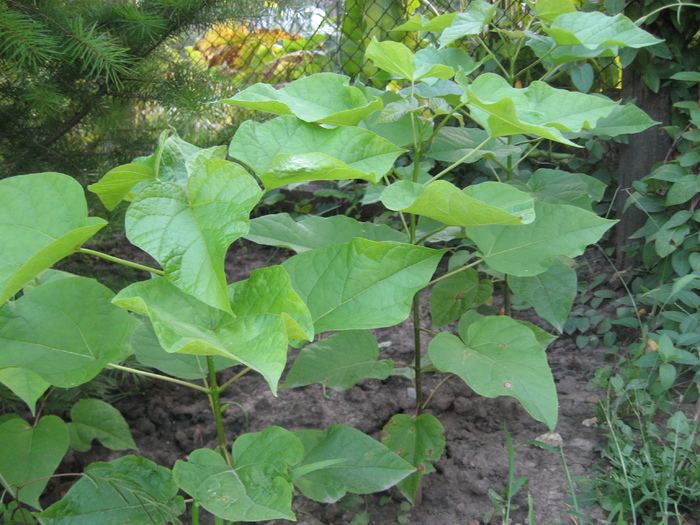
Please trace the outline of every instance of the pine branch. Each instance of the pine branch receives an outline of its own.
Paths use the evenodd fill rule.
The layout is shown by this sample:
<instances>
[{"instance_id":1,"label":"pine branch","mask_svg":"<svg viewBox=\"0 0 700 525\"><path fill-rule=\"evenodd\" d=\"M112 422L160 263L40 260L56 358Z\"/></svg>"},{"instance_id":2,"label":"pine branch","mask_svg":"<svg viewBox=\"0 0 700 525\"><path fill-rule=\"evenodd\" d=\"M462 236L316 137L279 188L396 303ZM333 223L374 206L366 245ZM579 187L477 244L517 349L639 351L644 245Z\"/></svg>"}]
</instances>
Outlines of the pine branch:
<instances>
[{"instance_id":1,"label":"pine branch","mask_svg":"<svg viewBox=\"0 0 700 525\"><path fill-rule=\"evenodd\" d=\"M57 56L58 42L46 29L26 15L12 11L5 6L0 6L0 56L4 56L6 60L13 62L22 68L33 70Z\"/></svg>"}]
</instances>

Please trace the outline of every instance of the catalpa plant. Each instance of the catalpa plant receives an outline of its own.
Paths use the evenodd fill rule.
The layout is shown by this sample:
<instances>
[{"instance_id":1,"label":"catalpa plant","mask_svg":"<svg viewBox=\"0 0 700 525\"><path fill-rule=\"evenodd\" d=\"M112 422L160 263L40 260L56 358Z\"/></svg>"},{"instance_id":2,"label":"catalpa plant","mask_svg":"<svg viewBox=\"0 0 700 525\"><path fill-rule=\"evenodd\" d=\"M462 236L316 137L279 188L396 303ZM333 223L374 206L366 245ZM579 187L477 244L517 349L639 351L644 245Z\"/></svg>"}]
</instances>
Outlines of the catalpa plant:
<instances>
[{"instance_id":1,"label":"catalpa plant","mask_svg":"<svg viewBox=\"0 0 700 525\"><path fill-rule=\"evenodd\" d=\"M370 42L366 54L387 89L354 84L342 74L318 73L278 88L258 83L222 102L277 115L266 122L243 122L229 145L202 149L164 132L152 155L115 168L90 188L110 210L127 200L124 228L129 241L151 255L159 267L150 268L82 247L107 221L89 216L83 189L73 178L57 173L23 175L0 180L0 381L24 401L36 417L31 423L11 413L0 418L0 480L12 502L3 507L6 517L28 516L47 524L85 517L104 523L176 522L186 507L180 489L191 497L195 514L202 508L226 521L295 520L291 505L295 491L319 502L334 502L347 493L364 494L395 486L414 503L422 477L434 470L446 444L441 423L427 411L421 379L428 372L454 373L482 397L514 396L532 417L554 430L558 414L557 394L544 350L555 337L532 324L503 315L484 315L477 309L492 299L495 281L529 305L556 330L561 331L576 292L576 276L571 262L615 223L594 214L592 204L603 197L605 185L589 175L550 169L531 170L526 159L547 144L577 148L582 140L638 132L654 124L642 111L595 94L558 88L529 76L535 64L549 75L574 63L617 55L619 48L649 46L660 42L624 17L574 11L571 2L537 2L525 32L506 34L512 53L493 53L479 35L503 31L490 22L498 14L495 5L476 0L465 11L429 19L417 14L399 29L418 32L426 47L414 52L399 42ZM39 497L69 447L83 452L95 438L115 451L136 448L123 417L103 400L81 400L71 409L71 422L35 409L51 387L73 387L89 381L106 368L129 370L196 389L211 399L219 448L194 450L171 470L136 455L91 465L61 500L42 511ZM219 394L245 373L258 372L276 395L284 373L290 344L301 349L280 387L291 389L320 382L330 389L348 389L359 381L399 375L415 383L416 413L395 415L387 422L381 442L346 425L292 432L279 427L239 436L231 446L226 440ZM281 213L249 217L261 199L294 184L333 180L364 194L362 201L382 210L373 221ZM75 252L99 256L144 270L150 278L131 284L115 294L96 281L49 268ZM247 279L228 284L223 262L231 243L240 238L297 252L280 265L255 269ZM380 358L378 341L370 330L395 325L411 317L415 325L415 353L409 367ZM492 178L463 187L460 177L479 166L491 169ZM433 327L421 327L421 292L428 293ZM154 371L133 370L121 364L130 356ZM456 42L476 42L482 54L470 55ZM234 377L221 385L216 372L234 367ZM427 349L420 348L420 329L434 334ZM524 49L533 62L522 65Z\"/></svg>"}]
</instances>

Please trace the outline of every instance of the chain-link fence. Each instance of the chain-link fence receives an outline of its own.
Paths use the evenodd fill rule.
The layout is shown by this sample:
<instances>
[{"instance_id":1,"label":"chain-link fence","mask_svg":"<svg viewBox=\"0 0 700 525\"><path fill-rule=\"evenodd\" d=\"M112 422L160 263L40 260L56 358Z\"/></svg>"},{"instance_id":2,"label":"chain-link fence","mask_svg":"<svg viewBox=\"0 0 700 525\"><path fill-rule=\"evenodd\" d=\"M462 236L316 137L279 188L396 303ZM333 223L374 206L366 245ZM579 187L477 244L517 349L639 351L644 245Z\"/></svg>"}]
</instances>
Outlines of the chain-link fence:
<instances>
[{"instance_id":1,"label":"chain-link fence","mask_svg":"<svg viewBox=\"0 0 700 525\"><path fill-rule=\"evenodd\" d=\"M363 56L367 45L372 39L400 41L415 50L431 43L416 33L393 30L415 15L420 13L428 18L464 9L469 2L445 0L296 0L296 5L272 8L268 16L249 20L233 20L213 26L194 46L194 52L212 67L217 67L241 89L256 82L280 84L320 71L342 72L354 78L365 80L377 72ZM515 0L493 0L500 8L494 22L500 28L515 30L523 29L531 16L526 4ZM620 75L619 63L611 59L598 59L593 70L594 80L591 90L610 94L619 87Z\"/></svg>"}]
</instances>

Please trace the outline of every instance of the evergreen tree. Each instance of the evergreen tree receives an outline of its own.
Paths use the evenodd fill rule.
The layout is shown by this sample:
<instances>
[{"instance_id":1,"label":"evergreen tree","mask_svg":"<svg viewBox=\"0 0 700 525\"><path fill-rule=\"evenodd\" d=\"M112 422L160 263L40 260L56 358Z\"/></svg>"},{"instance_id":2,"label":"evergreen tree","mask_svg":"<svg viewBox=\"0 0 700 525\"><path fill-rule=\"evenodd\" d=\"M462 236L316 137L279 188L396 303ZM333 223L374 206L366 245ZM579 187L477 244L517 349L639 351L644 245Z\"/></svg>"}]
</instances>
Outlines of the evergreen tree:
<instances>
[{"instance_id":1,"label":"evergreen tree","mask_svg":"<svg viewBox=\"0 0 700 525\"><path fill-rule=\"evenodd\" d=\"M198 34L213 23L233 18L246 19L263 14L266 3L259 0L0 0L0 177L39 171L61 171L91 181L102 170L150 152L156 136L167 125L174 127L182 134L191 135L201 124L203 111L227 111L205 103L231 94L234 87L196 61L182 60L184 45L174 46L174 42L193 42ZM209 142L217 142L217 135L208 131Z\"/></svg>"}]
</instances>

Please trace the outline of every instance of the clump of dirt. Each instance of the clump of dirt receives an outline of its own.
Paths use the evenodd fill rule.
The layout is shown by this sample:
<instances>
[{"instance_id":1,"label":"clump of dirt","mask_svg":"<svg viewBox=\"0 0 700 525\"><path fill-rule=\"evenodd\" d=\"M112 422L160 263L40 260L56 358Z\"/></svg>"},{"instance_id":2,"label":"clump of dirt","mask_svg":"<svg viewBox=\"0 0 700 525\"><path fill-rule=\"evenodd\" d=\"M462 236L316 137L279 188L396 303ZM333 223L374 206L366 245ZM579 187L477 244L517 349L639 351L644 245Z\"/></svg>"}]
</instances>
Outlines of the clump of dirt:
<instances>
[{"instance_id":1,"label":"clump of dirt","mask_svg":"<svg viewBox=\"0 0 700 525\"><path fill-rule=\"evenodd\" d=\"M300 525L349 524L357 510L367 511L373 524L409 523L428 525L479 525L493 508L489 492L503 493L509 474L504 428L508 429L515 446L516 477L528 477L529 485L514 499L519 508L511 514L514 523L526 523L529 494L533 503L534 524L570 522L569 487L561 457L535 446L519 444L539 438L548 431L544 425L532 419L512 397L490 399L479 397L455 375L434 393L427 411L437 417L445 427L446 451L435 465L437 471L423 478L421 505L406 510L398 491L355 498L355 507L340 503L323 505L298 497L293 505ZM258 432L273 424L290 430L323 429L335 423L348 424L380 440L381 429L395 413L414 413L415 403L410 381L395 376L384 381L366 380L345 392L326 391L319 385L283 390L274 398L262 377L252 373L240 378L224 393L224 402L233 402L225 412L225 425L230 442L243 432ZM169 468L196 448L216 446L215 428L207 399L196 391L168 383L152 382L115 404L128 421L141 455ZM555 341L547 352L559 393L560 413L558 428L571 478L588 475L598 459L594 449L600 438L595 422L595 406L603 394L588 385L598 367L603 365L602 349L578 348L569 335ZM289 255L281 251L252 245L232 250L226 264L231 281L246 278L252 269L281 262ZM396 327L374 331L382 346L380 358L391 358L398 362L411 362L413 328L408 321ZM96 445L89 453L72 455L62 468L75 472L93 461L108 461L122 455ZM425 395L429 394L446 376L434 373L425 378ZM603 511L597 505L580 511L593 521L602 520ZM221 381L233 376L233 370L221 371ZM290 351L289 365L298 351ZM490 523L502 523L496 516Z\"/></svg>"}]
</instances>

